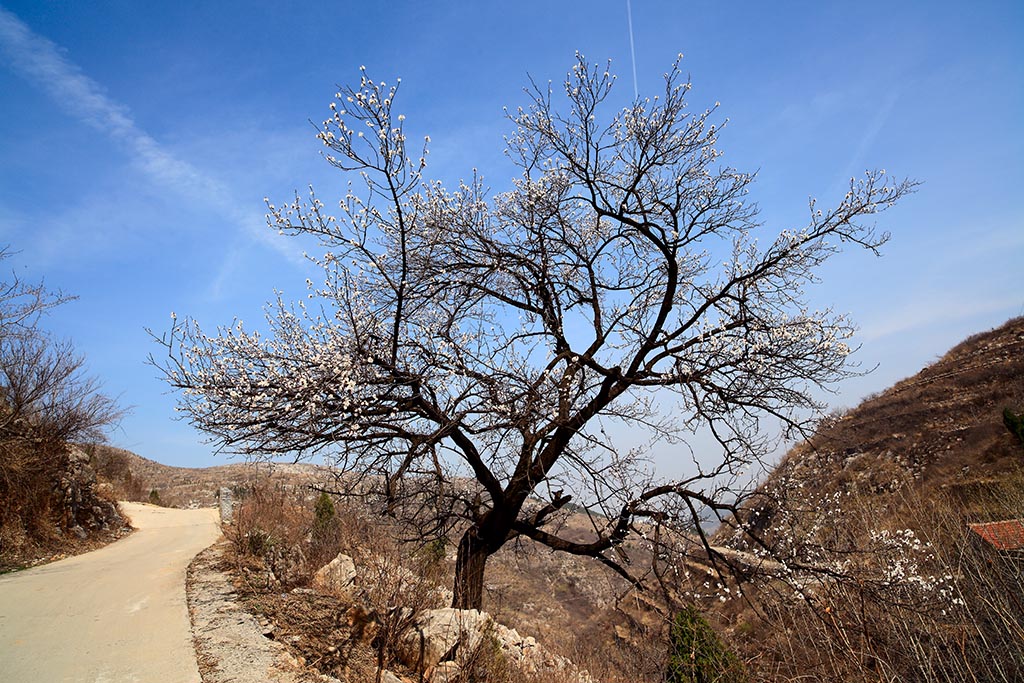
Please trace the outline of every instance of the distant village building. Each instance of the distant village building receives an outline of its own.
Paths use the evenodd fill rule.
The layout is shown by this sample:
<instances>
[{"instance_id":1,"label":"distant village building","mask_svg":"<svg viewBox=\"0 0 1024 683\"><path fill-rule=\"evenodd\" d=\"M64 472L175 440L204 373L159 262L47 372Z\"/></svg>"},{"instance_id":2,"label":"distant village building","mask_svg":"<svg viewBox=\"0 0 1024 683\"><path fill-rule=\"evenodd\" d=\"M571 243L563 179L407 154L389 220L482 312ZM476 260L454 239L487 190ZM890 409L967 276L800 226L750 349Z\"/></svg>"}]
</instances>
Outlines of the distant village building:
<instances>
[{"instance_id":1,"label":"distant village building","mask_svg":"<svg viewBox=\"0 0 1024 683\"><path fill-rule=\"evenodd\" d=\"M1024 518L983 523L975 523L969 525L970 530L990 548L1003 553L1024 553Z\"/></svg>"}]
</instances>

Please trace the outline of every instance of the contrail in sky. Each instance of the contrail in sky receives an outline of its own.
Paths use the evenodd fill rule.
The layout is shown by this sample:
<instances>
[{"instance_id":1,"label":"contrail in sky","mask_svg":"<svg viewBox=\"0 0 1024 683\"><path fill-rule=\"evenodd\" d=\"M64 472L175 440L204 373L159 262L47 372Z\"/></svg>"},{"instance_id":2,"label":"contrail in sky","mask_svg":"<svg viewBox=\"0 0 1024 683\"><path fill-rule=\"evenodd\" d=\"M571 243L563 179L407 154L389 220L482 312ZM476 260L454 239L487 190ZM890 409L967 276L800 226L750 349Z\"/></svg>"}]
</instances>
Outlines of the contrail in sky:
<instances>
[{"instance_id":1,"label":"contrail in sky","mask_svg":"<svg viewBox=\"0 0 1024 683\"><path fill-rule=\"evenodd\" d=\"M628 25L631 57L632 61L632 71L634 86L634 93L635 99L639 99L638 90L636 64L633 29L632 22L631 0L626 0Z\"/></svg>"},{"instance_id":2,"label":"contrail in sky","mask_svg":"<svg viewBox=\"0 0 1024 683\"><path fill-rule=\"evenodd\" d=\"M137 126L126 107L110 99L99 84L82 73L81 69L63 56L61 48L48 39L35 33L19 19L7 10L0 8L0 51L14 71L45 92L67 113L125 146L153 179L163 183L168 183L187 191L194 191L210 183L193 166L177 158Z\"/></svg>"},{"instance_id":3,"label":"contrail in sky","mask_svg":"<svg viewBox=\"0 0 1024 683\"><path fill-rule=\"evenodd\" d=\"M12 70L43 91L63 110L126 148L132 158L151 179L163 187L172 188L185 197L204 204L228 220L240 225L250 236L295 261L296 255L285 248L281 241L272 238L269 230L263 228L262 216L239 209L224 186L191 164L179 158L138 126L127 107L111 99L100 84L83 73L80 67L67 59L62 48L47 38L34 32L14 14L0 6L0 63L6 63Z\"/></svg>"}]
</instances>

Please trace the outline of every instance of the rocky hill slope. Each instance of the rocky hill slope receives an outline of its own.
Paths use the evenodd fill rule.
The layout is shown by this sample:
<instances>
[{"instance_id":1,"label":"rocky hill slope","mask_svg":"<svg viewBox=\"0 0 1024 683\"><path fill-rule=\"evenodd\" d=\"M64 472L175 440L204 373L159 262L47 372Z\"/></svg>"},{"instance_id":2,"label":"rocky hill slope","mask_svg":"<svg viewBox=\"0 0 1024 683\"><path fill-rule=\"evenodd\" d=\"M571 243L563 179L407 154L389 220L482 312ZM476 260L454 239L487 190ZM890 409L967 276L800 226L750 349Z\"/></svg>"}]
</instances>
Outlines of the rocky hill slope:
<instances>
[{"instance_id":1,"label":"rocky hill slope","mask_svg":"<svg viewBox=\"0 0 1024 683\"><path fill-rule=\"evenodd\" d=\"M1024 466L1024 447L1004 424L1004 409L1016 414L1024 413L1024 318L1014 318L999 328L972 336L917 373L874 396L868 397L856 408L827 418L813 439L792 449L767 481L768 486L783 477L806 481L820 492L847 491L884 497L909 477L921 493L948 491L969 498Z\"/></svg>"}]
</instances>

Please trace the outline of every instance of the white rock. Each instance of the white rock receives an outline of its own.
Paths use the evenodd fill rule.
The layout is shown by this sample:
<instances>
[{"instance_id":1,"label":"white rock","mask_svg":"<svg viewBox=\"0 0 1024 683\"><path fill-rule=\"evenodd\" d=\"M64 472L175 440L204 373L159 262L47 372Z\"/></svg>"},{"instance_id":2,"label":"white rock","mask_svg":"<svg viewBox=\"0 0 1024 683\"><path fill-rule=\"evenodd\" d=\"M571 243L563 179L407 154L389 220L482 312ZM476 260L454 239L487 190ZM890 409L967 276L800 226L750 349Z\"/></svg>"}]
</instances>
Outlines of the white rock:
<instances>
[{"instance_id":1,"label":"white rock","mask_svg":"<svg viewBox=\"0 0 1024 683\"><path fill-rule=\"evenodd\" d=\"M431 674L430 683L454 683L459 680L461 668L456 662L447 661L438 663Z\"/></svg>"},{"instance_id":2,"label":"white rock","mask_svg":"<svg viewBox=\"0 0 1024 683\"><path fill-rule=\"evenodd\" d=\"M493 626L493 620L488 614L475 610L461 610L450 608L442 608L424 612L415 619L413 626L401 636L398 645L398 653L403 662L409 666L423 670L430 669L443 660L452 658L453 654L467 654L472 652L479 646L484 635Z\"/></svg>"},{"instance_id":3,"label":"white rock","mask_svg":"<svg viewBox=\"0 0 1024 683\"><path fill-rule=\"evenodd\" d=\"M385 669L381 671L381 683L404 683L404 681L396 675L390 671Z\"/></svg>"},{"instance_id":4,"label":"white rock","mask_svg":"<svg viewBox=\"0 0 1024 683\"><path fill-rule=\"evenodd\" d=\"M351 598L353 593L355 579L357 574L353 560L349 555L340 554L329 563L316 572L311 583L318 588L343 598Z\"/></svg>"}]
</instances>

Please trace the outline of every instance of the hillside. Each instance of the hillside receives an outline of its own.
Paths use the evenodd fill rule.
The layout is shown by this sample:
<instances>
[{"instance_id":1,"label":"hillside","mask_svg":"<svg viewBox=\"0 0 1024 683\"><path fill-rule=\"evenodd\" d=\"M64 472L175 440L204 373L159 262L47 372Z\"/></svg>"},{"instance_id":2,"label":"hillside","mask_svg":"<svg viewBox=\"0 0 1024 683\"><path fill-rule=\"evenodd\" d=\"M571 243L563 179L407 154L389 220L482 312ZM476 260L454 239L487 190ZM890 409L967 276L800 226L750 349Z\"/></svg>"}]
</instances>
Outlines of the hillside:
<instances>
[{"instance_id":1,"label":"hillside","mask_svg":"<svg viewBox=\"0 0 1024 683\"><path fill-rule=\"evenodd\" d=\"M705 606L714 623L746 660L757 659L765 681L807 677L811 680L1019 680L1024 673L1019 625L1024 619L1024 608L1016 598L1024 588L1024 565L1018 556L993 547L971 531L971 523L1024 518L1024 444L1004 425L1003 410L1019 416L1024 410L1024 318L1016 318L993 330L970 337L913 376L845 411L825 419L814 437L792 449L748 502L754 530L787 558L828 569L817 577L807 572L795 593L790 582L766 581L743 602ZM750 551L754 546L726 527L717 534L720 540Z\"/></svg>"},{"instance_id":2,"label":"hillside","mask_svg":"<svg viewBox=\"0 0 1024 683\"><path fill-rule=\"evenodd\" d=\"M126 450L104 445L91 445L86 448L99 477L112 486L115 495L122 500L147 501L154 490L161 504L173 507L211 507L216 505L218 491L222 486L235 489L251 488L254 483L271 477L277 482L298 486L321 480L329 476L327 468L305 463L256 463L238 462L204 468L184 468L165 465L148 459Z\"/></svg>"},{"instance_id":3,"label":"hillside","mask_svg":"<svg viewBox=\"0 0 1024 683\"><path fill-rule=\"evenodd\" d=\"M1003 424L1003 409L1024 412L1024 318L1014 318L999 328L972 336L917 373L882 392L867 398L856 408L827 418L814 438L790 452L767 481L768 486L783 477L808 480L819 492L850 491L884 497L896 483L911 477L920 493L946 491L967 496L984 489L1024 465L1024 450Z\"/></svg>"}]
</instances>

